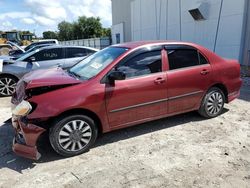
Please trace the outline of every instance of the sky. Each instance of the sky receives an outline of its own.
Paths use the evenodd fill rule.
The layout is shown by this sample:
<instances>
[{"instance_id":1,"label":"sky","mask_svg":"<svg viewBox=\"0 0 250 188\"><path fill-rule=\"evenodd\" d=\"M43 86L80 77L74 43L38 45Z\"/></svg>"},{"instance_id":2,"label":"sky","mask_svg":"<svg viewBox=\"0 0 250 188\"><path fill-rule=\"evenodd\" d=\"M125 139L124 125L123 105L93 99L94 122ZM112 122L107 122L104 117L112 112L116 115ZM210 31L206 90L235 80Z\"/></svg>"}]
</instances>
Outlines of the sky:
<instances>
[{"instance_id":1,"label":"sky","mask_svg":"<svg viewBox=\"0 0 250 188\"><path fill-rule=\"evenodd\" d=\"M77 20L78 17L83 15L88 17L93 16L100 16L103 27L111 27L111 0L0 0L0 30L5 31L14 29L21 30L28 30L35 33L38 36L42 36L42 32L49 30L56 31L58 23L64 20L68 21L72 21Z\"/></svg>"}]
</instances>

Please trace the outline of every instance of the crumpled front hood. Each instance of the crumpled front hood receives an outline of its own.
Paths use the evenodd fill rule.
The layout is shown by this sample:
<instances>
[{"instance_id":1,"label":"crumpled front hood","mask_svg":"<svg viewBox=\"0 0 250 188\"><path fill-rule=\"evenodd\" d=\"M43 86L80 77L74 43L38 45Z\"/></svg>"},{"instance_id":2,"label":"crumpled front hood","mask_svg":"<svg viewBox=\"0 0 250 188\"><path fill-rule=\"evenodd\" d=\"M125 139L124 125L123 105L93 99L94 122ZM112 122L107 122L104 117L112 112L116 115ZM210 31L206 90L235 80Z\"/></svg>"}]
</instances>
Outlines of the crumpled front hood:
<instances>
[{"instance_id":1,"label":"crumpled front hood","mask_svg":"<svg viewBox=\"0 0 250 188\"><path fill-rule=\"evenodd\" d=\"M81 80L79 80L71 76L65 71L61 68L59 67L55 67L57 68L43 69L33 71L25 75L25 76L21 79L27 83L26 89L36 88L37 87L50 86L65 85L76 84L81 83Z\"/></svg>"}]
</instances>

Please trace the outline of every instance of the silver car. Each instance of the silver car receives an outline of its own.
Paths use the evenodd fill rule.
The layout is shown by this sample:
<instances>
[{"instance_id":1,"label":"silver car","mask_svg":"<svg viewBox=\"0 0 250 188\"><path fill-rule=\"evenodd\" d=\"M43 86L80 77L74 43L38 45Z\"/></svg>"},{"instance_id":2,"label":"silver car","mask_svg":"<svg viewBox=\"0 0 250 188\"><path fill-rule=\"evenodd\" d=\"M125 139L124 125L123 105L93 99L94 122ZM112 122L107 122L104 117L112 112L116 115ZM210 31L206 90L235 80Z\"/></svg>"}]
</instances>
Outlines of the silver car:
<instances>
[{"instance_id":1,"label":"silver car","mask_svg":"<svg viewBox=\"0 0 250 188\"><path fill-rule=\"evenodd\" d=\"M15 61L8 60L6 61L0 60L0 97L6 96L10 96L15 92L15 88L16 84L21 77L25 74L33 70L47 68L55 66L59 66L65 69L71 67L85 57L98 51L97 49L87 47L65 46L61 46L55 45L57 46L52 46L41 48L24 55Z\"/></svg>"}]
</instances>

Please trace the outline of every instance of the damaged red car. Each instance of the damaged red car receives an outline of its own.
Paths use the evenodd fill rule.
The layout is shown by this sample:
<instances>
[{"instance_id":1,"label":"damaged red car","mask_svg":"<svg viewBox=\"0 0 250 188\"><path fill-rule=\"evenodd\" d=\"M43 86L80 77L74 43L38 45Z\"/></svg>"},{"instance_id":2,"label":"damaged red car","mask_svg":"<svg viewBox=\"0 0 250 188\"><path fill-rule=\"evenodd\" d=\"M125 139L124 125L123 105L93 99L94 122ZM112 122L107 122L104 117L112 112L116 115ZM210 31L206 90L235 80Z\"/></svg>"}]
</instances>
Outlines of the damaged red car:
<instances>
[{"instance_id":1,"label":"damaged red car","mask_svg":"<svg viewBox=\"0 0 250 188\"><path fill-rule=\"evenodd\" d=\"M12 124L15 130L15 137L13 143L13 151L22 156L33 159L39 159L40 155L37 148L37 142L40 136L46 131L49 135L49 141L53 148L58 154L68 157L80 154L88 150L94 143L99 134L157 119L191 111L197 111L206 118L212 118L222 114L224 103L228 103L239 96L242 82L240 78L240 64L235 60L224 59L204 47L191 43L160 41L150 42L135 42L116 45L106 48L86 58L70 69L53 68L46 70L38 70L25 75L17 84L16 92L12 98Z\"/></svg>"}]
</instances>

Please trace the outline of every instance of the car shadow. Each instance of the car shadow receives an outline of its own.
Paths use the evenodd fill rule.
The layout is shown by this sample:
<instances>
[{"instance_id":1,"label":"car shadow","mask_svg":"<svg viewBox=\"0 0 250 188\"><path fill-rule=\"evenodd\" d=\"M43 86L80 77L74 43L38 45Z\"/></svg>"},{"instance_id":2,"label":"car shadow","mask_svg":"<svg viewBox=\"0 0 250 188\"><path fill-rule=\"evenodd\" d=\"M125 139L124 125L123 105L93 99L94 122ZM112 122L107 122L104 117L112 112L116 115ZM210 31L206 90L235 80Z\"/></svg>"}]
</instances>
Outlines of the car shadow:
<instances>
[{"instance_id":1,"label":"car shadow","mask_svg":"<svg viewBox=\"0 0 250 188\"><path fill-rule=\"evenodd\" d=\"M8 168L17 172L22 173L23 170L34 168L36 164L43 163L60 160L64 158L55 153L48 141L48 135L44 135L40 141L38 147L42 157L37 161L24 158L18 156L13 153L11 149L12 141L14 134L13 127L12 129L10 121L6 121L0 128L0 168ZM145 123L135 126L114 131L109 133L103 134L98 138L93 148L100 147L107 144L113 143L119 141L128 139L150 133L158 131L164 129L182 125L186 123L198 121L202 121L207 120L199 116L197 112L191 112L189 113L183 114L158 120ZM225 107L222 113L230 111Z\"/></svg>"}]
</instances>

